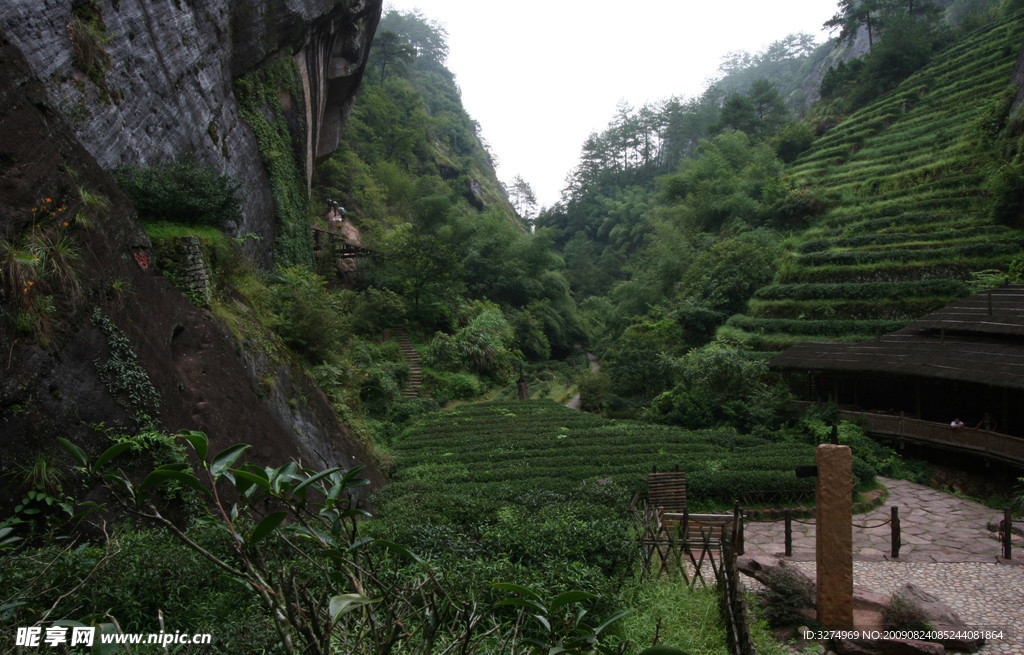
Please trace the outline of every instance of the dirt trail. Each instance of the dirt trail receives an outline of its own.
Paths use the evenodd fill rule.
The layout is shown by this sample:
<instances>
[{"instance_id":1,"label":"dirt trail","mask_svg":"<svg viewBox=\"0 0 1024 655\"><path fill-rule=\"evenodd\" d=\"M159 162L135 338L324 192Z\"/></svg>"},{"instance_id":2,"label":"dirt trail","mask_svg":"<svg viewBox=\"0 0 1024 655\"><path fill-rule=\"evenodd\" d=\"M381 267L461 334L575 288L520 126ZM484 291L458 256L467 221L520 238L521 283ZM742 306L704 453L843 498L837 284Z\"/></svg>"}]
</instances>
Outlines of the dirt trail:
<instances>
[{"instance_id":1,"label":"dirt trail","mask_svg":"<svg viewBox=\"0 0 1024 655\"><path fill-rule=\"evenodd\" d=\"M581 396L577 393L566 405L566 407L579 411L581 408ZM599 370L599 365L596 356L588 352L587 356L590 363L590 371L596 374Z\"/></svg>"}]
</instances>

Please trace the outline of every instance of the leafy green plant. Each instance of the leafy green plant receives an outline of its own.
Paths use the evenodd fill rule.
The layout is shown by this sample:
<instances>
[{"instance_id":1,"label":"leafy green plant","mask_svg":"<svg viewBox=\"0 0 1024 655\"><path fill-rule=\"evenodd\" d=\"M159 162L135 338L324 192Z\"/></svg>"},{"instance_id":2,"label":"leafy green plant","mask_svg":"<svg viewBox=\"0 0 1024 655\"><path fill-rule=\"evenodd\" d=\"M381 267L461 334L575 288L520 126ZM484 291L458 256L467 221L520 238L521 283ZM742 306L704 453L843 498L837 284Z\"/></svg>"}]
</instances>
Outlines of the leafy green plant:
<instances>
[{"instance_id":1,"label":"leafy green plant","mask_svg":"<svg viewBox=\"0 0 1024 655\"><path fill-rule=\"evenodd\" d=\"M44 262L41 255L31 242L17 243L7 239L0 239L0 264L7 298L14 301L22 307L29 307L37 280L43 276Z\"/></svg>"},{"instance_id":2,"label":"leafy green plant","mask_svg":"<svg viewBox=\"0 0 1024 655\"><path fill-rule=\"evenodd\" d=\"M356 519L367 513L355 507L350 493L369 482L357 476L361 468L312 471L291 463L276 468L237 463L250 445L240 443L211 455L207 436L190 430L177 435L193 448L202 470L198 476L183 462L160 465L137 481L112 468L113 461L132 447L128 441L114 445L93 459L67 439L58 439L81 473L105 489L123 510L160 526L221 573L259 599L273 622L282 649L288 653L326 653L339 651L369 655L386 651L401 643L405 652L426 655L440 649L464 654L477 652L485 641L507 639L504 625L473 600L457 596L427 563L402 545L360 536ZM193 490L208 500L211 512L206 521L223 535L230 547L228 556L218 553L162 514L158 491L170 482Z\"/></svg>"},{"instance_id":3,"label":"leafy green plant","mask_svg":"<svg viewBox=\"0 0 1024 655\"><path fill-rule=\"evenodd\" d=\"M222 228L226 222L238 219L239 203L237 184L228 177L211 168L198 166L186 160L146 168L124 167L114 170L114 177L118 184L132 200L141 220L151 222L165 221L190 225L204 225Z\"/></svg>"},{"instance_id":4,"label":"leafy green plant","mask_svg":"<svg viewBox=\"0 0 1024 655\"><path fill-rule=\"evenodd\" d=\"M160 402L159 395L146 372L139 363L138 357L126 335L111 319L97 307L91 317L92 323L98 326L105 336L110 350L109 356L102 362L99 357L94 361L101 378L113 395L124 394L123 402L135 411L136 419L141 423L145 423L149 416L155 414L159 407Z\"/></svg>"},{"instance_id":5,"label":"leafy green plant","mask_svg":"<svg viewBox=\"0 0 1024 655\"><path fill-rule=\"evenodd\" d=\"M612 624L625 616L626 612L617 613L604 620L597 617L591 618L581 604L597 597L593 594L581 591L566 591L546 601L542 595L524 586L507 583L493 583L492 587L498 590L508 592L515 595L498 602L497 606L513 606L521 608L519 624L529 622L524 629L525 634L532 635L522 640L533 648L534 652L543 654L566 653L591 654L601 652L600 641L602 633Z\"/></svg>"},{"instance_id":6,"label":"leafy green plant","mask_svg":"<svg viewBox=\"0 0 1024 655\"><path fill-rule=\"evenodd\" d=\"M581 374L577 381L577 385L580 396L580 408L585 411L600 411L605 406L607 397L611 389L611 378L604 372L591 372L587 371Z\"/></svg>"},{"instance_id":7,"label":"leafy green plant","mask_svg":"<svg viewBox=\"0 0 1024 655\"><path fill-rule=\"evenodd\" d=\"M78 186L78 194L83 207L75 212L74 221L77 226L86 229L93 229L98 221L106 219L111 209L111 202L108 197L99 192L91 190L84 186Z\"/></svg>"},{"instance_id":8,"label":"leafy green plant","mask_svg":"<svg viewBox=\"0 0 1024 655\"><path fill-rule=\"evenodd\" d=\"M627 589L630 614L622 622L622 638L639 645L652 644L651 648L640 653L676 653L684 651L671 650L670 644L697 653L725 653L727 648L726 639L726 630L719 612L719 599L716 590L710 587L692 586L679 579L648 581Z\"/></svg>"},{"instance_id":9,"label":"leafy green plant","mask_svg":"<svg viewBox=\"0 0 1024 655\"><path fill-rule=\"evenodd\" d=\"M326 289L326 281L306 267L278 268L272 288L271 305L280 320L278 331L284 340L314 364L337 359L342 338L348 331L344 309L336 297Z\"/></svg>"},{"instance_id":10,"label":"leafy green plant","mask_svg":"<svg viewBox=\"0 0 1024 655\"><path fill-rule=\"evenodd\" d=\"M72 12L72 16L67 28L72 45L76 67L81 71L106 94L107 90L105 74L112 66L112 61L105 48L111 41L111 37L107 32L100 13L100 9L94 1L90 0L79 4Z\"/></svg>"},{"instance_id":11,"label":"leafy green plant","mask_svg":"<svg viewBox=\"0 0 1024 655\"><path fill-rule=\"evenodd\" d=\"M775 568L769 575L765 587L758 595L763 605L763 615L770 625L774 627L797 624L806 620L798 610L814 607L813 585L796 568L789 566Z\"/></svg>"},{"instance_id":12,"label":"leafy green plant","mask_svg":"<svg viewBox=\"0 0 1024 655\"><path fill-rule=\"evenodd\" d=\"M438 333L428 348L425 359L428 364L444 369L457 370L464 367L474 372L501 380L510 378L512 372L513 354L510 349L515 334L499 308L491 304L482 303L473 317L461 328L451 335Z\"/></svg>"}]
</instances>

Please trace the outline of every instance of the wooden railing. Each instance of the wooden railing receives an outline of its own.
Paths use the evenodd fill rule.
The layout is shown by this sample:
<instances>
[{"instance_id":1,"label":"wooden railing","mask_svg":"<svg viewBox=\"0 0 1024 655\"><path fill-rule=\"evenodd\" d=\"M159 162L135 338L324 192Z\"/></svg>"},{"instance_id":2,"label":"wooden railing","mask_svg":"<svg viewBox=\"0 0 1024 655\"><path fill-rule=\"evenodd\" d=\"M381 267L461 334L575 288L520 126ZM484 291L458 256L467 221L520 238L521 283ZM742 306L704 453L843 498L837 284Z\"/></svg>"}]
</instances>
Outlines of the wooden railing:
<instances>
[{"instance_id":1,"label":"wooden railing","mask_svg":"<svg viewBox=\"0 0 1024 655\"><path fill-rule=\"evenodd\" d=\"M869 433L877 436L894 438L977 455L1018 465L1024 465L1024 439L988 430L965 427L955 428L945 424L892 415L863 412L839 410L840 419L864 424Z\"/></svg>"}]
</instances>

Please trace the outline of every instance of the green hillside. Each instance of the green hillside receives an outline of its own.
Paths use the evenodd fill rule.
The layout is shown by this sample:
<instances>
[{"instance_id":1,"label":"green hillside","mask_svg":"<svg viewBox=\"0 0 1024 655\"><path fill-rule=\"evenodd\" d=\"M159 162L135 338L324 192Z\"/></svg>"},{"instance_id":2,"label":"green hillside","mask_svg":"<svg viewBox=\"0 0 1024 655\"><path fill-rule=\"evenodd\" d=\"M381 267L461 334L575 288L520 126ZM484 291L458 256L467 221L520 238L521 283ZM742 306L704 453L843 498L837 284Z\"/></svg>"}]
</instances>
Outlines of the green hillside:
<instances>
[{"instance_id":1,"label":"green hillside","mask_svg":"<svg viewBox=\"0 0 1024 655\"><path fill-rule=\"evenodd\" d=\"M787 171L784 180L790 187L807 189L826 204L827 210L799 238L799 242L782 257L775 283L757 290L745 314L732 317L721 332L740 337L757 350L777 350L805 339L851 340L869 338L892 330L967 293L972 272L994 268L1005 270L1021 249L1024 233L996 223L990 216L991 201L983 190L997 154L992 124L1008 107L1010 77L1024 29L1020 16L982 28L935 57L929 65L903 82L898 88L855 113L819 138Z\"/></svg>"}]
</instances>

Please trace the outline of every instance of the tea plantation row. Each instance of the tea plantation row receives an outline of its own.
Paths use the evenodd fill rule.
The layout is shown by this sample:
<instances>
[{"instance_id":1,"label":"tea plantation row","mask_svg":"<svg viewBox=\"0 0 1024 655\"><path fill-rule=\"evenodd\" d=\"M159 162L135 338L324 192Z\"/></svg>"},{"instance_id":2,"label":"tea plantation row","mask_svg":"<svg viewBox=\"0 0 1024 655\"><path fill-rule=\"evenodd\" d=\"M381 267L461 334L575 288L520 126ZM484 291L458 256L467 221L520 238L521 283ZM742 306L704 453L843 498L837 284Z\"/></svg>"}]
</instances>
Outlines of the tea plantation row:
<instances>
[{"instance_id":1,"label":"tea plantation row","mask_svg":"<svg viewBox=\"0 0 1024 655\"><path fill-rule=\"evenodd\" d=\"M745 502L770 502L779 498L808 498L813 494L814 480L795 478L794 467L813 463L813 447L807 444L774 443L725 428L690 431L674 427L604 419L570 410L550 401L480 404L420 417L395 445L397 469L392 479L396 487L411 483L434 483L470 494L488 494L511 500L538 491L570 496L584 489L614 484L631 495L646 488L646 475L656 466L660 470L686 471L690 503L719 505L739 499ZM873 471L858 462L857 473L861 478L873 477Z\"/></svg>"},{"instance_id":2,"label":"tea plantation row","mask_svg":"<svg viewBox=\"0 0 1024 655\"><path fill-rule=\"evenodd\" d=\"M825 134L787 170L789 184L814 192L826 205L825 213L815 219L781 265L774 284L758 291L758 300L838 300L823 308L758 303L751 306L747 317L735 317L721 331L759 350L776 351L803 339L850 340L877 336L967 294L965 282L976 270L1007 269L1020 252L1021 232L995 222L986 185L1000 147L992 126L1005 118L1007 90L1024 30L1024 16L1018 14L985 26L940 54L894 90L852 114ZM876 310L852 300L883 301Z\"/></svg>"}]
</instances>

